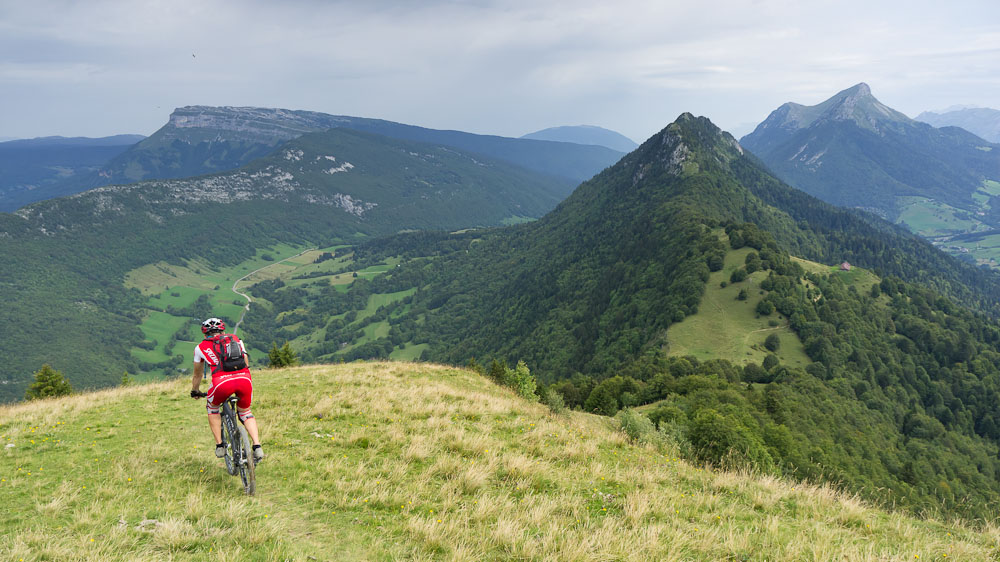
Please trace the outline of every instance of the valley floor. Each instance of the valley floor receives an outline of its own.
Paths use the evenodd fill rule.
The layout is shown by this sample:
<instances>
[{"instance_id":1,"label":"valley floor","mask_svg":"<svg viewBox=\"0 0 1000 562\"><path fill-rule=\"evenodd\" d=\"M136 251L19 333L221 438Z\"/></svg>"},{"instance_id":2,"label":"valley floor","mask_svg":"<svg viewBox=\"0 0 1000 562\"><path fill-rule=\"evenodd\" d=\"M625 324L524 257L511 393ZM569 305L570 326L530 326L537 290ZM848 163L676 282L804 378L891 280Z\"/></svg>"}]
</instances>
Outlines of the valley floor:
<instances>
[{"instance_id":1,"label":"valley floor","mask_svg":"<svg viewBox=\"0 0 1000 562\"><path fill-rule=\"evenodd\" d=\"M242 560L816 560L996 560L1000 528L922 519L875 509L829 489L762 476L709 470L681 461L670 447L631 444L612 419L578 412L557 416L466 370L415 363L358 363L255 371L255 411L268 456L258 468L258 494L244 497L237 479L227 475L213 454L202 402L188 398L188 381L180 379L0 408L0 502L8 511L0 525L0 552L6 560L203 560L215 557Z\"/></svg>"}]
</instances>

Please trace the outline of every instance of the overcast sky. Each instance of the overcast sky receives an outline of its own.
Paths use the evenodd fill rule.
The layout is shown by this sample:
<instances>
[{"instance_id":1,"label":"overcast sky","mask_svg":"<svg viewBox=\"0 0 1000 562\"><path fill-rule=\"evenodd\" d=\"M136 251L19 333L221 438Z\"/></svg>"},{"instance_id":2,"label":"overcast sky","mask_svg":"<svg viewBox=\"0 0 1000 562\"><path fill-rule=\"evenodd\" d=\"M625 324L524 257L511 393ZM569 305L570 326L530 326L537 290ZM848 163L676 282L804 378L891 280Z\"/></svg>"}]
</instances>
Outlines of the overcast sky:
<instances>
[{"instance_id":1,"label":"overcast sky","mask_svg":"<svg viewBox=\"0 0 1000 562\"><path fill-rule=\"evenodd\" d=\"M922 111L963 104L1000 108L1000 1L711 0L522 0L321 1L317 0L154 0L103 1L0 0L0 137L101 136L123 133L151 134L166 122L173 108L191 104L278 107L384 119L435 128L515 136L552 126L586 124L611 128L641 143L685 111L709 117L722 128L743 134L786 100L811 105L859 82L867 82L880 101L913 117Z\"/></svg>"}]
</instances>

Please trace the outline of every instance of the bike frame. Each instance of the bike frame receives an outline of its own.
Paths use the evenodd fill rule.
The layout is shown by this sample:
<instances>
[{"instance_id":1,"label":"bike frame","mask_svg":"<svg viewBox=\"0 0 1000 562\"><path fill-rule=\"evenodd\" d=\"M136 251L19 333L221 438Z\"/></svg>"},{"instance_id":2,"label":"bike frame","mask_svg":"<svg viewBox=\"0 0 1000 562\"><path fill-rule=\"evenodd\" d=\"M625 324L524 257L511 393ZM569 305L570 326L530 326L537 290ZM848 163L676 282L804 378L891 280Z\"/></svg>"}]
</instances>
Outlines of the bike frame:
<instances>
[{"instance_id":1,"label":"bike frame","mask_svg":"<svg viewBox=\"0 0 1000 562\"><path fill-rule=\"evenodd\" d=\"M225 462L226 468L230 475L240 475L246 495L254 495L256 490L255 471L255 463L252 457L252 443L248 434L237 414L237 400L236 396L231 396L223 403L221 411L223 442L226 446Z\"/></svg>"}]
</instances>

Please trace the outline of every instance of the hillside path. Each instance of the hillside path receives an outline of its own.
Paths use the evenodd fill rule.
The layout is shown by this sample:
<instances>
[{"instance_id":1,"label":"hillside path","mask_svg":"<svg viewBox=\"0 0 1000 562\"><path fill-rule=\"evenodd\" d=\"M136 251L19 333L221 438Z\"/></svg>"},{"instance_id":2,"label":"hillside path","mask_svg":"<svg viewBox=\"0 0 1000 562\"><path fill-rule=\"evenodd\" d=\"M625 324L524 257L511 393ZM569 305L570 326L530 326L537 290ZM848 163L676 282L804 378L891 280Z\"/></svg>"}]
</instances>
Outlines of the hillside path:
<instances>
[{"instance_id":1,"label":"hillside path","mask_svg":"<svg viewBox=\"0 0 1000 562\"><path fill-rule=\"evenodd\" d=\"M248 294L244 293L237 289L237 285L242 281L251 276L263 270L289 260L300 256L310 251L316 250L318 248L309 248L297 254L262 267L249 273L238 279L234 282L231 290L235 293L245 298L247 302L239 319L233 329L233 335L237 334L238 329L250 307L252 299Z\"/></svg>"}]
</instances>

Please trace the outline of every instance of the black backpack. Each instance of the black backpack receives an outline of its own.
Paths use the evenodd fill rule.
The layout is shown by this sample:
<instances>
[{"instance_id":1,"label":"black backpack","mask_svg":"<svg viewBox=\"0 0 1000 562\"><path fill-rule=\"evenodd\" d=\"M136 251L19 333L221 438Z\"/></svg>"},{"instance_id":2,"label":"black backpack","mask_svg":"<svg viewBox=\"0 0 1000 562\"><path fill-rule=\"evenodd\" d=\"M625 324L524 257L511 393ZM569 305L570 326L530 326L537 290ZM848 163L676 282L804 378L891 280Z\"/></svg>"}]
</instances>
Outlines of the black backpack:
<instances>
[{"instance_id":1,"label":"black backpack","mask_svg":"<svg viewBox=\"0 0 1000 562\"><path fill-rule=\"evenodd\" d=\"M247 368L247 364L241 347L238 341L233 335L222 335L214 343L214 350L220 362L219 368L223 371L228 372L238 371Z\"/></svg>"}]
</instances>

